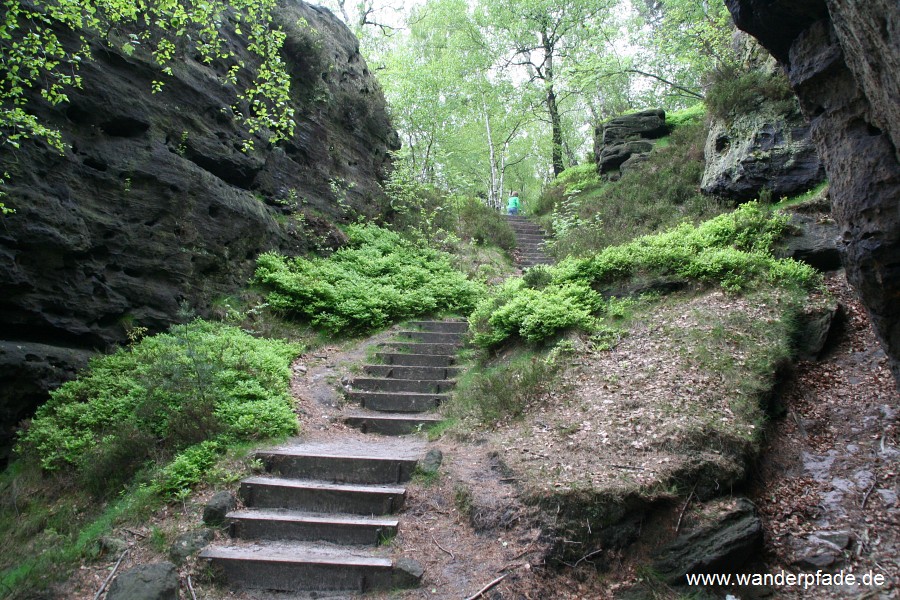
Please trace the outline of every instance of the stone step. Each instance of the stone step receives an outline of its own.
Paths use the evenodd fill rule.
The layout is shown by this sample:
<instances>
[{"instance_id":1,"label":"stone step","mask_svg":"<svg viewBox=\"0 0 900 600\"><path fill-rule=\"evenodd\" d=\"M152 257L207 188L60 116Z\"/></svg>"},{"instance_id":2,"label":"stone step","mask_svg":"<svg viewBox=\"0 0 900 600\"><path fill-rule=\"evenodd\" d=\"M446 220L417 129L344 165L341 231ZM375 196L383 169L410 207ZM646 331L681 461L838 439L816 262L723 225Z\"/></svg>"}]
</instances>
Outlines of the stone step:
<instances>
[{"instance_id":1,"label":"stone step","mask_svg":"<svg viewBox=\"0 0 900 600\"><path fill-rule=\"evenodd\" d=\"M419 367L411 366L407 367L391 365L363 365L363 372L374 377L385 378L417 380L444 380L457 377L462 370L458 367L431 367L423 366Z\"/></svg>"},{"instance_id":2,"label":"stone step","mask_svg":"<svg viewBox=\"0 0 900 600\"><path fill-rule=\"evenodd\" d=\"M432 411L437 409L440 404L448 399L448 394L429 394L415 393L351 391L346 394L349 400L359 403L361 407L374 411L385 412L416 413Z\"/></svg>"},{"instance_id":3,"label":"stone step","mask_svg":"<svg viewBox=\"0 0 900 600\"><path fill-rule=\"evenodd\" d=\"M456 380L422 380L387 378L356 378L351 381L351 388L355 391L375 391L420 393L429 394L450 392L456 385Z\"/></svg>"},{"instance_id":4,"label":"stone step","mask_svg":"<svg viewBox=\"0 0 900 600\"><path fill-rule=\"evenodd\" d=\"M459 346L455 344L439 343L406 342L398 341L390 341L380 344L384 347L400 353L436 355L455 355L459 350Z\"/></svg>"},{"instance_id":5,"label":"stone step","mask_svg":"<svg viewBox=\"0 0 900 600\"><path fill-rule=\"evenodd\" d=\"M357 549L325 548L300 543L288 544L276 544L208 547L201 552L200 559L208 562L216 573L235 587L286 592L319 591L365 592L417 586L422 573L421 568L403 568L404 558L396 562L388 557Z\"/></svg>"},{"instance_id":6,"label":"stone step","mask_svg":"<svg viewBox=\"0 0 900 600\"><path fill-rule=\"evenodd\" d=\"M465 337L465 333L447 332L413 331L401 331L396 335L404 340L417 342L428 343L449 344L459 346L463 344Z\"/></svg>"},{"instance_id":7,"label":"stone step","mask_svg":"<svg viewBox=\"0 0 900 600\"><path fill-rule=\"evenodd\" d=\"M348 425L359 429L364 433L374 433L382 435L403 435L425 431L441 422L442 418L419 413L397 413L389 414L367 413L358 413L346 416L343 421Z\"/></svg>"},{"instance_id":8,"label":"stone step","mask_svg":"<svg viewBox=\"0 0 900 600\"><path fill-rule=\"evenodd\" d=\"M327 482L290 479L274 477L250 477L242 481L239 492L245 506L256 508L278 508L311 512L330 513L342 512L365 515L383 515L390 514L402 508L405 499L406 488L396 486L339 484Z\"/></svg>"},{"instance_id":9,"label":"stone step","mask_svg":"<svg viewBox=\"0 0 900 600\"><path fill-rule=\"evenodd\" d=\"M226 515L230 522L230 535L234 538L250 540L321 541L339 544L377 546L385 540L395 537L400 522L395 518L339 515L282 510L277 509L234 510Z\"/></svg>"},{"instance_id":10,"label":"stone step","mask_svg":"<svg viewBox=\"0 0 900 600\"><path fill-rule=\"evenodd\" d=\"M448 367L457 364L457 357L454 355L443 355L421 354L382 352L375 355L378 360L382 361L385 365L400 366L418 366L441 367Z\"/></svg>"},{"instance_id":11,"label":"stone step","mask_svg":"<svg viewBox=\"0 0 900 600\"><path fill-rule=\"evenodd\" d=\"M515 235L517 244L521 244L527 242L539 243L545 241L545 235L542 233L521 233Z\"/></svg>"},{"instance_id":12,"label":"stone step","mask_svg":"<svg viewBox=\"0 0 900 600\"><path fill-rule=\"evenodd\" d=\"M256 457L263 461L266 470L286 478L309 479L339 483L362 484L395 484L404 482L409 480L415 468L420 455L395 456L375 456L364 448L357 448L356 454L346 453L342 455L336 455L321 451L296 449L279 449L256 452Z\"/></svg>"},{"instance_id":13,"label":"stone step","mask_svg":"<svg viewBox=\"0 0 900 600\"><path fill-rule=\"evenodd\" d=\"M412 321L408 323L409 326L424 331L429 331L451 333L465 333L469 330L468 322L464 320L448 320L446 321Z\"/></svg>"}]
</instances>

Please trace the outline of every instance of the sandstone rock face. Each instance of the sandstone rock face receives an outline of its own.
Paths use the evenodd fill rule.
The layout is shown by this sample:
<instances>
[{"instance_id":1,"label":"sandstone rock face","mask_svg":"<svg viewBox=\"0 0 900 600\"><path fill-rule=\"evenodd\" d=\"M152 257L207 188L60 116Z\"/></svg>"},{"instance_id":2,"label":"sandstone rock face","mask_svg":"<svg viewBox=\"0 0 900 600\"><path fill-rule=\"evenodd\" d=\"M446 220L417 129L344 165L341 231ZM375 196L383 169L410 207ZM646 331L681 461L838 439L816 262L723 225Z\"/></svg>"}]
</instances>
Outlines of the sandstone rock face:
<instances>
[{"instance_id":1,"label":"sandstone rock face","mask_svg":"<svg viewBox=\"0 0 900 600\"><path fill-rule=\"evenodd\" d=\"M653 109L614 118L595 130L594 149L598 167L601 174L608 173L617 169L632 157L646 156L652 149L653 145L647 140L659 138L669 133L665 121L665 112L661 109Z\"/></svg>"},{"instance_id":2,"label":"sandstone rock face","mask_svg":"<svg viewBox=\"0 0 900 600\"><path fill-rule=\"evenodd\" d=\"M770 190L774 199L808 190L824 179L824 169L810 136L809 126L800 114L791 115L779 114L764 104L759 111L740 115L728 121L719 119L712 122L704 151L706 164L701 184L701 191L740 200L756 199L764 188Z\"/></svg>"},{"instance_id":3,"label":"sandstone rock face","mask_svg":"<svg viewBox=\"0 0 900 600\"><path fill-rule=\"evenodd\" d=\"M204 65L185 55L173 66L174 77L162 76L147 55L122 53L114 40L92 40L94 60L83 66L84 89L70 91L70 103L52 108L35 99L32 106L45 123L62 130L70 147L62 157L38 142L28 142L15 153L0 153L0 171L10 171L11 182L5 202L17 212L2 219L0 240L0 424L5 429L30 413L50 389L71 376L90 354L125 340L128 327L137 325L157 332L175 321L182 302L203 315L213 300L243 288L260 252L273 249L292 254L339 243L341 234L332 224L362 214L377 214L384 204L380 183L390 166L389 151L399 144L390 125L381 91L359 54L356 37L327 10L292 1L278 7L276 19L288 35L283 54L290 71L297 129L293 138L274 148L249 134L230 108L236 101L237 88L221 82L227 65ZM244 60L251 61L240 38L225 41ZM162 92L150 94L153 79L166 80ZM253 139L256 149L246 154L240 149L245 139Z\"/></svg>"},{"instance_id":4,"label":"sandstone rock face","mask_svg":"<svg viewBox=\"0 0 900 600\"><path fill-rule=\"evenodd\" d=\"M852 2L848 0L725 0L738 27L756 37L784 67L805 114L811 121L812 136L824 163L830 185L834 216L841 230L841 249L848 276L869 312L875 328L891 361L895 377L900 384L900 267L900 108L900 7L895 0Z\"/></svg>"}]
</instances>

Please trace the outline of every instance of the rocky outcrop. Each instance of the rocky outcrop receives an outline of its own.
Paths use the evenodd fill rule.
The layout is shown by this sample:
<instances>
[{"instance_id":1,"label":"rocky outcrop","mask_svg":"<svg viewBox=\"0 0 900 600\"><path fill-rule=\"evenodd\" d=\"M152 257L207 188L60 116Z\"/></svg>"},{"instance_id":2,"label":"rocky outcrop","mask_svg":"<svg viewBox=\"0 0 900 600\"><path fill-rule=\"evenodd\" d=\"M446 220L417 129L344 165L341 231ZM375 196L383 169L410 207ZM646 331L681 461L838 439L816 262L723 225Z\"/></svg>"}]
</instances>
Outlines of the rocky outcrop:
<instances>
[{"instance_id":1,"label":"rocky outcrop","mask_svg":"<svg viewBox=\"0 0 900 600\"><path fill-rule=\"evenodd\" d=\"M824 179L824 169L810 134L809 122L801 113L796 100L773 97L758 92L758 103L754 110L733 110L727 117L711 114L707 140L704 151L706 164L701 184L702 192L744 201L757 198L763 190L768 190L774 199L808 190ZM747 34L737 31L734 41L734 48L742 69L770 78L783 77L776 62L769 53Z\"/></svg>"},{"instance_id":2,"label":"rocky outcrop","mask_svg":"<svg viewBox=\"0 0 900 600\"><path fill-rule=\"evenodd\" d=\"M666 135L668 131L665 121L665 112L661 109L653 109L613 118L601 126L595 129L594 148L598 169L601 174L606 174L619 169L627 161L631 164L638 162L640 157L644 157L652 150L653 144L649 141Z\"/></svg>"},{"instance_id":3,"label":"rocky outcrop","mask_svg":"<svg viewBox=\"0 0 900 600\"><path fill-rule=\"evenodd\" d=\"M700 187L704 193L717 195L739 200L756 199L765 188L776 199L808 190L824 179L824 169L810 135L809 126L800 114L784 114L774 109L772 103L764 103L758 111L739 115L730 120L716 119L710 125L710 130L704 150L706 165Z\"/></svg>"},{"instance_id":4,"label":"rocky outcrop","mask_svg":"<svg viewBox=\"0 0 900 600\"><path fill-rule=\"evenodd\" d=\"M841 230L841 247L848 278L866 306L883 346L890 357L895 378L900 383L900 297L900 108L896 100L900 95L900 9L895 0L872 0L864 3L847 0L725 0L737 26L757 38L783 66L800 101L802 112L810 119L812 135L824 163L829 181L834 216Z\"/></svg>"},{"instance_id":5,"label":"rocky outcrop","mask_svg":"<svg viewBox=\"0 0 900 600\"><path fill-rule=\"evenodd\" d=\"M676 539L658 550L653 565L654 571L669 585L685 585L685 574L708 573L735 573L760 550L762 543L762 524L753 504L746 499L738 498L731 507L707 507L710 522Z\"/></svg>"},{"instance_id":6,"label":"rocky outcrop","mask_svg":"<svg viewBox=\"0 0 900 600\"><path fill-rule=\"evenodd\" d=\"M69 103L53 108L33 98L31 107L46 124L61 130L69 147L63 156L37 142L27 142L15 153L0 153L0 170L12 175L5 200L17 213L3 217L0 235L0 415L4 429L29 414L50 388L70 377L89 355L123 341L132 325L160 331L176 320L181 304L203 314L214 300L244 288L259 252L274 249L293 254L338 244L342 236L333 224L360 214L376 215L384 204L380 183L390 165L389 151L399 145L378 86L360 55L356 37L327 10L297 2L285 2L276 10L276 20L288 35L283 54L292 78L292 97L297 125L294 137L275 147L250 134L229 108L237 102L237 88L221 81L228 64L204 65L185 55L175 63L173 77L162 76L149 57L137 51L125 53L112 37L91 41L94 59L82 65L83 88L69 91ZM228 38L225 43L238 53L237 59L251 61L243 40ZM164 79L164 90L151 95L152 80ZM246 139L254 140L256 149L245 154L240 148Z\"/></svg>"}]
</instances>

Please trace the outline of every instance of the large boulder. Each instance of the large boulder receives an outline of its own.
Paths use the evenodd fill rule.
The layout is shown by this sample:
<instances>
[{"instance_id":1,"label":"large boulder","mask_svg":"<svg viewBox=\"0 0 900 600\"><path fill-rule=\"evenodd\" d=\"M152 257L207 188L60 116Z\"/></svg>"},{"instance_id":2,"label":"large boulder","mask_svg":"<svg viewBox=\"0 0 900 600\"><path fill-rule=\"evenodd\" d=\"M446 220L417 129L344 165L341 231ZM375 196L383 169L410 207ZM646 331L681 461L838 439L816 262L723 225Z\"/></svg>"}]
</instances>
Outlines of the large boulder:
<instances>
[{"instance_id":1,"label":"large boulder","mask_svg":"<svg viewBox=\"0 0 900 600\"><path fill-rule=\"evenodd\" d=\"M765 188L776 199L808 190L824 179L824 169L810 135L809 126L800 114L784 114L775 109L773 103L764 103L759 110L739 115L730 120L716 119L712 121L704 151L706 163L700 189L705 193L718 195L740 200L756 199Z\"/></svg>"},{"instance_id":2,"label":"large boulder","mask_svg":"<svg viewBox=\"0 0 900 600\"><path fill-rule=\"evenodd\" d=\"M599 172L603 174L619 169L621 165L633 157L645 156L652 150L653 144L648 141L666 135L668 131L665 120L665 112L661 109L652 109L613 118L595 129L594 149Z\"/></svg>"},{"instance_id":3,"label":"large boulder","mask_svg":"<svg viewBox=\"0 0 900 600\"><path fill-rule=\"evenodd\" d=\"M768 190L774 199L808 190L824 179L824 168L811 137L809 122L802 114L796 99L770 98L760 92L755 110L733 110L726 116L712 114L704 152L706 164L701 183L702 192L740 200L756 199L763 190ZM734 34L734 47L741 69L774 79L783 77L775 60L753 37L739 31Z\"/></svg>"},{"instance_id":4,"label":"large boulder","mask_svg":"<svg viewBox=\"0 0 900 600\"><path fill-rule=\"evenodd\" d=\"M900 95L900 7L895 0L871 0L863 3L849 0L725 0L737 26L757 38L783 66L806 117L810 119L812 136L824 163L829 182L834 216L841 231L841 249L848 276L868 311L876 331L892 363L893 373L900 386L900 303L900 112L897 100Z\"/></svg>"},{"instance_id":5,"label":"large boulder","mask_svg":"<svg viewBox=\"0 0 900 600\"><path fill-rule=\"evenodd\" d=\"M283 56L292 79L292 97L297 125L294 137L275 147L251 134L230 108L237 102L237 88L224 82L225 63L202 64L189 55L177 58L172 78L161 75L152 58L139 49L125 53L114 29L107 38L89 40L94 58L82 65L83 88L68 91L70 102L53 108L34 96L28 105L44 123L61 131L69 147L62 156L42 143L29 141L14 153L0 150L0 171L11 175L4 202L17 212L3 217L0 233L0 425L8 441L11 426L31 413L50 388L71 377L89 355L125 341L128 327L141 326L159 332L175 321L183 303L203 315L214 300L243 289L260 253L269 249L294 254L341 243L336 223L379 213L385 205L380 184L390 166L389 151L398 147L398 139L389 122L382 93L360 54L357 40L346 26L325 9L285 0L275 11L276 21L287 34ZM225 45L238 53L236 59L253 64L244 40L225 36ZM161 92L151 93L154 78L166 81ZM246 139L255 141L255 150L245 153L240 149ZM64 44L77 44L76 34L62 34Z\"/></svg>"}]
</instances>

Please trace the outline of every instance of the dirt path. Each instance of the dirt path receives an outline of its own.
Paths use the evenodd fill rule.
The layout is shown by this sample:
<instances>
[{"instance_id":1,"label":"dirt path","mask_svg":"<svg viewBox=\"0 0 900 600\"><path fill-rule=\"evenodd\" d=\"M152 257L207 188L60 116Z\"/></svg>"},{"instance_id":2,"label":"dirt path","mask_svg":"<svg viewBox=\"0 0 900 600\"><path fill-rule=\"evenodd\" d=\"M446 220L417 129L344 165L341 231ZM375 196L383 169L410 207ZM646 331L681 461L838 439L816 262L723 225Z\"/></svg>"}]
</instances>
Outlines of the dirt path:
<instances>
[{"instance_id":1,"label":"dirt path","mask_svg":"<svg viewBox=\"0 0 900 600\"><path fill-rule=\"evenodd\" d=\"M877 342L865 312L842 275L828 278L827 286L844 307L843 322L820 362L800 362L793 382L783 396L788 414L774 425L760 468L760 481L752 495L764 518L767 554L772 571L792 567L806 572L851 570L858 575L871 572L884 575L887 583L880 597L900 598L900 463L900 399L885 356ZM859 598L869 589L853 587L818 587L813 591L816 598ZM785 587L776 596L786 598L810 598L812 591Z\"/></svg>"}]
</instances>

